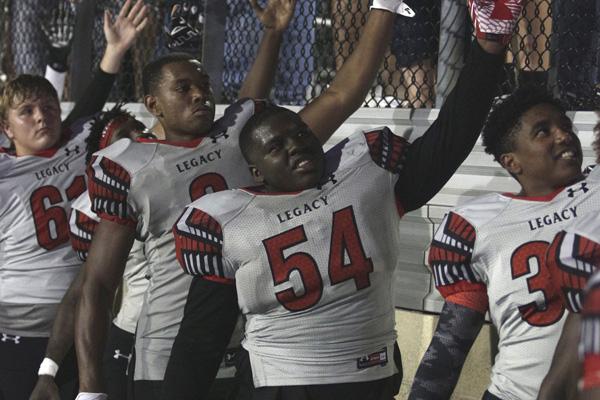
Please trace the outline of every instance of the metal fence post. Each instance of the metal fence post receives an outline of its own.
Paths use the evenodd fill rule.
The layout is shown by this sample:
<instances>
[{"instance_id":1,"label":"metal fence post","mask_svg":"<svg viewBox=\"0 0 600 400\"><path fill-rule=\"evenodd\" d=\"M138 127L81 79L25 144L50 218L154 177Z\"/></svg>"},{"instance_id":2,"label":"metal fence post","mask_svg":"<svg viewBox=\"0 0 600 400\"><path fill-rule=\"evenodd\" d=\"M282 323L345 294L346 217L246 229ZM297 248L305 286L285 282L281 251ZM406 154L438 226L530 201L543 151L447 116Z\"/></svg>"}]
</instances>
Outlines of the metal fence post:
<instances>
[{"instance_id":1,"label":"metal fence post","mask_svg":"<svg viewBox=\"0 0 600 400\"><path fill-rule=\"evenodd\" d=\"M222 77L224 64L224 46L225 34L224 34L227 12L227 5L225 0L205 0L205 11L206 15L205 19L203 39L202 58L203 65L211 80L211 84L216 101L221 102L223 91Z\"/></svg>"},{"instance_id":2,"label":"metal fence post","mask_svg":"<svg viewBox=\"0 0 600 400\"><path fill-rule=\"evenodd\" d=\"M436 107L440 108L446 98L454 86L464 63L467 10L464 0L441 0L441 7L440 35L439 46L439 52L437 70L436 101Z\"/></svg>"},{"instance_id":3,"label":"metal fence post","mask_svg":"<svg viewBox=\"0 0 600 400\"><path fill-rule=\"evenodd\" d=\"M70 89L71 95L70 97L72 101L76 101L80 99L91 80L92 74L92 35L94 19L94 13L95 1L89 0L84 0L77 4L77 9L72 46L70 60L71 58L70 76L71 80Z\"/></svg>"}]
</instances>

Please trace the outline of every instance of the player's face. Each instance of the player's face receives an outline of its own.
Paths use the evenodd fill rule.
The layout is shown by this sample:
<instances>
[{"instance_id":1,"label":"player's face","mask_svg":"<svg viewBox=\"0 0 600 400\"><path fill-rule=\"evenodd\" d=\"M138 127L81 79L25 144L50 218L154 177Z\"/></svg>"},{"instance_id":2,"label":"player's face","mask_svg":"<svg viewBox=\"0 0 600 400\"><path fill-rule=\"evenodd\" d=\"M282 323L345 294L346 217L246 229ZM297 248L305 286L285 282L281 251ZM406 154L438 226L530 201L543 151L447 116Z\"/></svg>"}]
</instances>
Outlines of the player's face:
<instances>
[{"instance_id":1,"label":"player's face","mask_svg":"<svg viewBox=\"0 0 600 400\"><path fill-rule=\"evenodd\" d=\"M138 138L146 136L144 124L134 118L128 118L127 121L120 125L111 138L111 144L119 140L124 138L128 138L132 140L136 140Z\"/></svg>"},{"instance_id":2,"label":"player's face","mask_svg":"<svg viewBox=\"0 0 600 400\"><path fill-rule=\"evenodd\" d=\"M59 142L61 135L60 107L58 102L55 98L45 96L38 98L29 98L8 110L4 127L6 135L14 142L17 155L31 155L51 148Z\"/></svg>"},{"instance_id":3,"label":"player's face","mask_svg":"<svg viewBox=\"0 0 600 400\"><path fill-rule=\"evenodd\" d=\"M318 183L323 173L324 165L324 155L321 144L306 124L302 121L298 115L292 112L275 114L268 122L254 132L253 137L252 164L251 169L258 183L264 184L267 190L281 192L299 191L315 187Z\"/></svg>"},{"instance_id":4,"label":"player's face","mask_svg":"<svg viewBox=\"0 0 600 400\"><path fill-rule=\"evenodd\" d=\"M503 160L507 161L508 170L517 176L525 194L529 196L542 196L582 179L581 167L582 163L582 151L580 142L574 132L571 120L562 112L554 106L547 104L539 104L526 111L521 118L521 126L515 137L515 150L507 155L503 155Z\"/></svg>"},{"instance_id":5,"label":"player's face","mask_svg":"<svg viewBox=\"0 0 600 400\"><path fill-rule=\"evenodd\" d=\"M172 63L164 66L162 72L162 78L155 96L150 96L155 98L154 106L150 107L153 114L157 116L165 131L167 140L188 140L203 136L209 133L214 121L215 108L213 95L208 75L203 71L200 63L194 60Z\"/></svg>"}]
</instances>

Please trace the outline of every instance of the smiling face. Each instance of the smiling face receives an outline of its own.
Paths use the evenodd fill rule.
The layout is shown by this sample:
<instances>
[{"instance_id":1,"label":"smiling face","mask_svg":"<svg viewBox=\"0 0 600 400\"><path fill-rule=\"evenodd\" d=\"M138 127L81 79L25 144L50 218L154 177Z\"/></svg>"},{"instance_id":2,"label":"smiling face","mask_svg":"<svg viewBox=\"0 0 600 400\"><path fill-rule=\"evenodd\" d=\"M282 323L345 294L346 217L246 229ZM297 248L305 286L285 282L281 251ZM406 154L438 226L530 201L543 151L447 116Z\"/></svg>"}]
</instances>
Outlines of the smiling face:
<instances>
[{"instance_id":1,"label":"smiling face","mask_svg":"<svg viewBox=\"0 0 600 400\"><path fill-rule=\"evenodd\" d=\"M247 152L251 171L257 183L264 184L267 191L284 192L292 192L304 190L317 186L324 170L324 154L321 144L309 128L296 113L286 110L272 114L251 133L249 148Z\"/></svg>"},{"instance_id":2,"label":"smiling face","mask_svg":"<svg viewBox=\"0 0 600 400\"><path fill-rule=\"evenodd\" d=\"M41 96L35 97L27 98L7 110L3 128L7 136L13 141L17 155L31 155L52 148L60 141L61 135L60 107L57 99L50 96Z\"/></svg>"},{"instance_id":3,"label":"smiling face","mask_svg":"<svg viewBox=\"0 0 600 400\"><path fill-rule=\"evenodd\" d=\"M172 62L162 67L160 81L154 93L146 96L145 101L146 105L152 114L155 115L164 128L166 139L175 141L190 140L207 135L212 127L215 114L215 105L208 75L204 72L200 63L194 60Z\"/></svg>"},{"instance_id":4,"label":"smiling face","mask_svg":"<svg viewBox=\"0 0 600 400\"><path fill-rule=\"evenodd\" d=\"M581 145L573 130L572 121L560 110L551 104L538 104L526 111L522 116L515 135L514 148L512 152L501 155L500 160L503 166L517 178L523 189L523 194L530 196L541 196L549 194L558 189L573 183L583 178L581 171L582 159Z\"/></svg>"}]
</instances>

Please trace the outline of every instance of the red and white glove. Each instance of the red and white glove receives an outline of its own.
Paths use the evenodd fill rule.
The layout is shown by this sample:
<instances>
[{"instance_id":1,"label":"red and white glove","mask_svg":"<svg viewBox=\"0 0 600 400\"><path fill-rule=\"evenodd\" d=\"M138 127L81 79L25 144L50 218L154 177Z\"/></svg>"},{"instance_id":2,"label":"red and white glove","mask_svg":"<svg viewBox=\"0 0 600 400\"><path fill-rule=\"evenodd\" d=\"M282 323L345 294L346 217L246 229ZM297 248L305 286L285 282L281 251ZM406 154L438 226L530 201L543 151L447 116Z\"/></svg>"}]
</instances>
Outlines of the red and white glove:
<instances>
[{"instance_id":1,"label":"red and white glove","mask_svg":"<svg viewBox=\"0 0 600 400\"><path fill-rule=\"evenodd\" d=\"M468 5L470 14L475 30L477 38L499 42L505 44L509 43L512 37L515 26L521 14L523 6L523 0L468 0Z\"/></svg>"},{"instance_id":2,"label":"red and white glove","mask_svg":"<svg viewBox=\"0 0 600 400\"><path fill-rule=\"evenodd\" d=\"M411 18L415 16L415 12L407 5L401 0L373 0L370 9L379 9L388 11L404 16Z\"/></svg>"}]
</instances>

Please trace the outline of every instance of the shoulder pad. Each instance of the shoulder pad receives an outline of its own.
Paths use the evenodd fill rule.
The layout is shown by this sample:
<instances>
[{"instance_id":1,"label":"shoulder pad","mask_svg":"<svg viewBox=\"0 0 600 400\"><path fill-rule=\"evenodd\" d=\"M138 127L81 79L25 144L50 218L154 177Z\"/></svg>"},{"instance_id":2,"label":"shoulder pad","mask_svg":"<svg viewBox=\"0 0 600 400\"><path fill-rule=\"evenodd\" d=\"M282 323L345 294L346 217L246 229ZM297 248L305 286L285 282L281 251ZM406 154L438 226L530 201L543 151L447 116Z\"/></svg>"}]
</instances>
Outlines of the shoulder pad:
<instances>
[{"instance_id":1,"label":"shoulder pad","mask_svg":"<svg viewBox=\"0 0 600 400\"><path fill-rule=\"evenodd\" d=\"M150 162L154 156L157 147L157 143L141 143L132 141L129 139L122 139L105 148L93 154L97 157L105 157L115 162L125 169L129 174L133 174L140 170Z\"/></svg>"}]
</instances>

